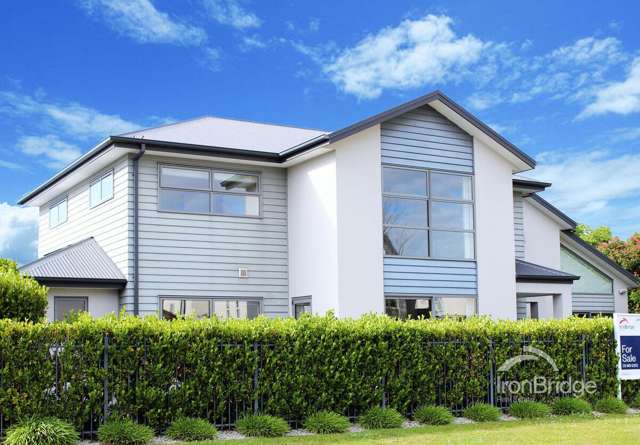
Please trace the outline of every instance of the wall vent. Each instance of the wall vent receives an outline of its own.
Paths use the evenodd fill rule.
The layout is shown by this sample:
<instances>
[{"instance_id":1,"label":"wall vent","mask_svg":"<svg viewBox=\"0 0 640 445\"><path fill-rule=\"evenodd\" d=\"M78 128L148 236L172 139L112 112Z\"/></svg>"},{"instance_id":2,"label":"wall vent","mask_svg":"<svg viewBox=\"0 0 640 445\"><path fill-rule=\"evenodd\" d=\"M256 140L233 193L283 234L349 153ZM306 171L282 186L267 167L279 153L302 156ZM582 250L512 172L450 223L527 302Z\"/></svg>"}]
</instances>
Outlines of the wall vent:
<instances>
[{"instance_id":1,"label":"wall vent","mask_svg":"<svg viewBox=\"0 0 640 445\"><path fill-rule=\"evenodd\" d=\"M248 268L242 268L242 267L238 269L238 277L241 278L247 278L249 277L249 273Z\"/></svg>"}]
</instances>

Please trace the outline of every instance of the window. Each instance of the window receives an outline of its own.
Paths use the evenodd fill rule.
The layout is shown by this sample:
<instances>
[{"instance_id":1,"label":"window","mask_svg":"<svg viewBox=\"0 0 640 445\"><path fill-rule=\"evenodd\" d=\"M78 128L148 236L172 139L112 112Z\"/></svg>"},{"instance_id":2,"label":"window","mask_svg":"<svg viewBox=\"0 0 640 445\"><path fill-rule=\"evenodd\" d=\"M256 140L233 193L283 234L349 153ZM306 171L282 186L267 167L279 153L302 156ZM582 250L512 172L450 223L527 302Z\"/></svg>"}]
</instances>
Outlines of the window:
<instances>
[{"instance_id":1,"label":"window","mask_svg":"<svg viewBox=\"0 0 640 445\"><path fill-rule=\"evenodd\" d=\"M590 264L568 249L561 245L561 270L565 272L580 276L579 280L573 282L573 292L577 294L602 294L609 295L613 294L613 280Z\"/></svg>"},{"instance_id":2,"label":"window","mask_svg":"<svg viewBox=\"0 0 640 445\"><path fill-rule=\"evenodd\" d=\"M112 198L113 196L113 172L109 172L100 178L93 182L90 186L90 207L94 207Z\"/></svg>"},{"instance_id":3,"label":"window","mask_svg":"<svg viewBox=\"0 0 640 445\"><path fill-rule=\"evenodd\" d=\"M306 296L304 297L295 297L292 299L293 309L293 314L296 319L299 319L302 315L307 313L311 314L312 312L311 300L311 296Z\"/></svg>"},{"instance_id":4,"label":"window","mask_svg":"<svg viewBox=\"0 0 640 445\"><path fill-rule=\"evenodd\" d=\"M259 176L250 174L220 171L209 169L161 166L160 170L159 195L158 208L162 211L166 211L236 216L249 216L256 217L260 216L260 201Z\"/></svg>"},{"instance_id":5,"label":"window","mask_svg":"<svg viewBox=\"0 0 640 445\"><path fill-rule=\"evenodd\" d=\"M49 227L53 228L67 221L67 198L62 199L64 200L58 202L49 208Z\"/></svg>"},{"instance_id":6,"label":"window","mask_svg":"<svg viewBox=\"0 0 640 445\"><path fill-rule=\"evenodd\" d=\"M470 176L429 171L389 167L383 167L383 247L386 255L408 257L454 259L471 259L475 258L474 247L474 219L472 181Z\"/></svg>"},{"instance_id":7,"label":"window","mask_svg":"<svg viewBox=\"0 0 640 445\"><path fill-rule=\"evenodd\" d=\"M401 319L440 318L447 316L452 317L466 317L475 315L476 311L475 306L475 298L465 297L385 297L385 313L390 316Z\"/></svg>"},{"instance_id":8,"label":"window","mask_svg":"<svg viewBox=\"0 0 640 445\"><path fill-rule=\"evenodd\" d=\"M182 317L205 318L214 315L222 319L235 318L256 318L261 312L260 300L228 299L222 299L200 298L196 299L182 298L161 298L162 318L170 320Z\"/></svg>"},{"instance_id":9,"label":"window","mask_svg":"<svg viewBox=\"0 0 640 445\"><path fill-rule=\"evenodd\" d=\"M54 321L63 321L68 316L75 313L84 312L88 311L88 297L60 297L56 296L54 299Z\"/></svg>"}]
</instances>

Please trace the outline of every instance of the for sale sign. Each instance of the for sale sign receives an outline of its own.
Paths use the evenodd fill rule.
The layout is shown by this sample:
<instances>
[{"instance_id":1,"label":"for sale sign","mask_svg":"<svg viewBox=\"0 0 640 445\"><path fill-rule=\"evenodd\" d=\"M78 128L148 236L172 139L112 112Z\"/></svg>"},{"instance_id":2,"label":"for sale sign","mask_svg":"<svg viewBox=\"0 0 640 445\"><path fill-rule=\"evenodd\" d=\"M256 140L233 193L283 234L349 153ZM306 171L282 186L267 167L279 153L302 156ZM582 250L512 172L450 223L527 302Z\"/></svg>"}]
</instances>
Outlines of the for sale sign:
<instances>
[{"instance_id":1,"label":"for sale sign","mask_svg":"<svg viewBox=\"0 0 640 445\"><path fill-rule=\"evenodd\" d=\"M620 314L616 313L613 318L614 324L614 333L617 341L619 361L618 370L620 380L631 380L640 379L640 314Z\"/></svg>"}]
</instances>

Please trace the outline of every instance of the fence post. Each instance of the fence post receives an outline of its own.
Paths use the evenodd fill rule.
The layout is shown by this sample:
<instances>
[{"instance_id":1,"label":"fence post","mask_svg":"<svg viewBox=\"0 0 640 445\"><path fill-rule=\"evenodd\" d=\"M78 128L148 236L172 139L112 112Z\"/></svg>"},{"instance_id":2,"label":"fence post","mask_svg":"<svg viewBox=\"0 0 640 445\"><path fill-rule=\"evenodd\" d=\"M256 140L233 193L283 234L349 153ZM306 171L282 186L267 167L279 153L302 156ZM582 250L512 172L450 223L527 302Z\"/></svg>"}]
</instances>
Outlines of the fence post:
<instances>
[{"instance_id":1,"label":"fence post","mask_svg":"<svg viewBox=\"0 0 640 445\"><path fill-rule=\"evenodd\" d=\"M489 388L489 402L491 405L495 405L495 399L494 395L495 391L495 379L494 370L495 360L493 343L493 339L490 339L489 344L490 350L490 354L489 367L490 365L489 376L490 383Z\"/></svg>"},{"instance_id":2,"label":"fence post","mask_svg":"<svg viewBox=\"0 0 640 445\"><path fill-rule=\"evenodd\" d=\"M108 359L109 339L108 334L105 334L104 337L103 362L103 368L105 372L103 382L103 420L106 421L108 417L109 413L109 405L108 372Z\"/></svg>"},{"instance_id":3,"label":"fence post","mask_svg":"<svg viewBox=\"0 0 640 445\"><path fill-rule=\"evenodd\" d=\"M257 361L254 372L253 379L253 385L254 389L253 391L254 397L253 408L254 414L258 414L259 410L259 398L258 393L259 373L259 369L262 363L261 356L261 350L258 346L257 342L254 342L254 353L257 357Z\"/></svg>"}]
</instances>

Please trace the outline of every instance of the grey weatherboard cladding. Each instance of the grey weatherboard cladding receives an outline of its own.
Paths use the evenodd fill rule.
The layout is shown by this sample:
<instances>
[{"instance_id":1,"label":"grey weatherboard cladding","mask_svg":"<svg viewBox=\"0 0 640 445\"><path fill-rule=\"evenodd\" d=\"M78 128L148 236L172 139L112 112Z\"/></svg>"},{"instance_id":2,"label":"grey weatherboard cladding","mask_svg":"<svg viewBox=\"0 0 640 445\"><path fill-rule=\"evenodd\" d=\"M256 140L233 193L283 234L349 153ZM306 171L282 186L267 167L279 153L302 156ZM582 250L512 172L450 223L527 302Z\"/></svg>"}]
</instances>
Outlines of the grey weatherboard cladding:
<instances>
[{"instance_id":1,"label":"grey weatherboard cladding","mask_svg":"<svg viewBox=\"0 0 640 445\"><path fill-rule=\"evenodd\" d=\"M472 137L430 107L424 106L382 123L381 130L382 164L416 168L432 169L469 174L473 173L473 144ZM383 265L384 277L384 291L386 295L448 295L477 296L477 277L476 262L471 260L444 260L411 258L385 257Z\"/></svg>"}]
</instances>

